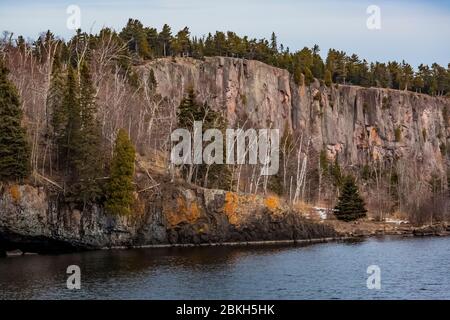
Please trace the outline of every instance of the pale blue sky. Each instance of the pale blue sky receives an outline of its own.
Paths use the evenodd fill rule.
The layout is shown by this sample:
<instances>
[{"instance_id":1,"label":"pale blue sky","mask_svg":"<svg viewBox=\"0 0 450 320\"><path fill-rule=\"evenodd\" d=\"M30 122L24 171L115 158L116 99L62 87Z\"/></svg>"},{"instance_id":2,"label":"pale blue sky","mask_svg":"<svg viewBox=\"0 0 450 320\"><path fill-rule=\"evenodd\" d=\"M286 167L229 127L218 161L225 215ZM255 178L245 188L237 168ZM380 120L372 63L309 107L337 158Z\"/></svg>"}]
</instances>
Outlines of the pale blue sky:
<instances>
[{"instance_id":1,"label":"pale blue sky","mask_svg":"<svg viewBox=\"0 0 450 320\"><path fill-rule=\"evenodd\" d=\"M137 0L124 1L112 0L74 0L66 1L34 0L11 1L0 0L0 30L6 30L32 38L36 38L40 32L50 29L56 34L67 39L74 33L66 28L66 7L73 3L81 8L82 30L97 32L103 25L119 30L124 26L129 17L140 19L144 24L160 28L165 23L171 24L174 31L186 26L190 27L192 34L200 36L216 30L232 30L241 35L269 38L272 31L276 32L280 42L294 50L317 43L325 54L330 47L356 54L371 61L405 60L416 66L422 62L430 64L435 61L446 66L450 61L450 0L418 1L396 0L321 0L307 1L285 0L152 0L147 1ZM381 30L367 30L366 25L367 15L366 10L370 4L378 5L381 9Z\"/></svg>"}]
</instances>

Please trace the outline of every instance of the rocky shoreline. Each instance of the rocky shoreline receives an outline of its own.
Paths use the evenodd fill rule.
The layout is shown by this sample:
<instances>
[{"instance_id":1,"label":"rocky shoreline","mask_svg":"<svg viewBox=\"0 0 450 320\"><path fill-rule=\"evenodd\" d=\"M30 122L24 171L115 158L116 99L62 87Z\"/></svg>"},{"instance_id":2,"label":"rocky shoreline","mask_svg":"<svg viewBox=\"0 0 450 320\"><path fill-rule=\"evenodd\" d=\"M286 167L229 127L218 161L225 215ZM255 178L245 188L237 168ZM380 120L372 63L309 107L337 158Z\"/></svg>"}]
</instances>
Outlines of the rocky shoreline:
<instances>
[{"instance_id":1,"label":"rocky shoreline","mask_svg":"<svg viewBox=\"0 0 450 320\"><path fill-rule=\"evenodd\" d=\"M3 186L0 195L0 252L15 250L37 253L57 253L70 251L112 248L128 248L161 245L201 245L271 241L293 241L339 237L338 233L328 224L308 220L299 212L293 211L280 199L274 196L245 195L217 190L211 190L168 183L161 186L161 191L150 196L137 198L132 217L106 215L101 207L94 206L82 211L75 207L61 203L58 198L51 195L45 189L29 185L17 185Z\"/></svg>"},{"instance_id":2,"label":"rocky shoreline","mask_svg":"<svg viewBox=\"0 0 450 320\"><path fill-rule=\"evenodd\" d=\"M450 236L450 232L449 229L441 231L434 231L429 227L424 228L411 229L400 232L394 232L370 234L357 234L350 236L342 236L327 238L298 239L296 240L250 241L214 243L200 243L196 244L192 243L178 244L141 245L135 246L106 247L102 248L95 248L82 247L65 250L62 249L58 250L40 252L43 254L57 254L80 251L105 250L118 250L141 249L181 248L206 247L224 247L239 247L252 246L256 247L261 246L281 246L304 245L310 245L322 243L362 240L375 237L445 237ZM16 249L12 251L0 251L0 258L7 257L25 255L33 255L39 253L24 252L19 249Z\"/></svg>"},{"instance_id":3,"label":"rocky shoreline","mask_svg":"<svg viewBox=\"0 0 450 320\"><path fill-rule=\"evenodd\" d=\"M404 224L387 223L383 222L365 221L354 224L348 224L336 222L333 225L336 231L349 237L361 237L384 236L413 236L417 237L432 236L450 236L450 224L443 222L425 226L414 226L406 223Z\"/></svg>"},{"instance_id":4,"label":"rocky shoreline","mask_svg":"<svg viewBox=\"0 0 450 320\"><path fill-rule=\"evenodd\" d=\"M421 228L405 225L367 221L348 223L331 220L307 219L302 212L294 211L280 199L274 196L266 196L242 194L184 186L179 184L166 183L162 185L161 192L148 197L138 197L136 201L135 214L131 217L111 216L104 213L102 208L94 206L84 211L61 203L58 198L48 193L44 188L28 185L16 185L2 186L0 190L0 256L7 256L7 252L53 254L85 250L141 248L244 245L269 245L302 244L357 239L365 237L394 235L407 236L443 236L450 235L450 225L443 223Z\"/></svg>"}]
</instances>

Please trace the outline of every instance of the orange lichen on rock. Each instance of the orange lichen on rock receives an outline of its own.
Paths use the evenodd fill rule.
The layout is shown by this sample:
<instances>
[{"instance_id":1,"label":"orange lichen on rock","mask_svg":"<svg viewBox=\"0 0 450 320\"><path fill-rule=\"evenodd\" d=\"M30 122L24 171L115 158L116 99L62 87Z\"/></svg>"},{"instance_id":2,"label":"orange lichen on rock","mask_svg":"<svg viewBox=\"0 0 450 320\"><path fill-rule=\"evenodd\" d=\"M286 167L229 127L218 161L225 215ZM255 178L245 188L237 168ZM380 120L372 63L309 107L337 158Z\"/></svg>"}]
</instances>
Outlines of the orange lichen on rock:
<instances>
[{"instance_id":1,"label":"orange lichen on rock","mask_svg":"<svg viewBox=\"0 0 450 320\"><path fill-rule=\"evenodd\" d=\"M176 205L165 210L165 215L169 226L173 227L178 225L181 223L193 223L199 219L201 214L201 211L197 203L194 201L191 202L184 198L182 197L176 199Z\"/></svg>"},{"instance_id":2,"label":"orange lichen on rock","mask_svg":"<svg viewBox=\"0 0 450 320\"><path fill-rule=\"evenodd\" d=\"M280 201L278 197L274 196L267 196L269 197L265 198L265 205L270 211L275 212L273 211L278 211L280 208Z\"/></svg>"},{"instance_id":3,"label":"orange lichen on rock","mask_svg":"<svg viewBox=\"0 0 450 320\"><path fill-rule=\"evenodd\" d=\"M237 210L239 202L239 199L237 194L230 192L225 193L225 198L224 211L227 216L230 223L231 224L235 225L238 223Z\"/></svg>"},{"instance_id":4,"label":"orange lichen on rock","mask_svg":"<svg viewBox=\"0 0 450 320\"><path fill-rule=\"evenodd\" d=\"M15 203L18 203L21 199L21 193L18 185L13 185L9 187L9 192L11 196L11 197Z\"/></svg>"}]
</instances>

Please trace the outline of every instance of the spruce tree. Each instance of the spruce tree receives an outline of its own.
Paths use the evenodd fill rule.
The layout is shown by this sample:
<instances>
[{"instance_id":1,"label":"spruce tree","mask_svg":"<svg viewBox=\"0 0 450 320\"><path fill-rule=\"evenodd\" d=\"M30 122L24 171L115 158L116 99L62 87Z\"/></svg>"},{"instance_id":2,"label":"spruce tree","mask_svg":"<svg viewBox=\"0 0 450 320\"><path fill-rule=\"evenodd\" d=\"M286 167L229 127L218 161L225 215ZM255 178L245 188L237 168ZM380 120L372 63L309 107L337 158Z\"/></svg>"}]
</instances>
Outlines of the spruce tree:
<instances>
[{"instance_id":1,"label":"spruce tree","mask_svg":"<svg viewBox=\"0 0 450 320\"><path fill-rule=\"evenodd\" d=\"M270 49L272 50L272 54L277 54L278 52L278 46L277 37L275 33L276 32L272 32L271 38Z\"/></svg>"},{"instance_id":2,"label":"spruce tree","mask_svg":"<svg viewBox=\"0 0 450 320\"><path fill-rule=\"evenodd\" d=\"M191 130L193 127L194 121L198 121L202 120L203 113L200 105L195 102L196 98L195 93L193 88L189 88L177 111L177 121L179 127Z\"/></svg>"},{"instance_id":3,"label":"spruce tree","mask_svg":"<svg viewBox=\"0 0 450 320\"><path fill-rule=\"evenodd\" d=\"M94 90L87 63L83 62L79 74L69 65L65 83L63 86L55 75L51 92L52 121L54 143L57 149L58 161L63 172L66 195L66 200L84 204L94 202L98 200L101 193L101 189L98 180L102 172L103 159L102 158L100 125L96 119L96 113L97 109Z\"/></svg>"},{"instance_id":4,"label":"spruce tree","mask_svg":"<svg viewBox=\"0 0 450 320\"><path fill-rule=\"evenodd\" d=\"M171 46L172 46L173 54L174 56L178 55L183 57L189 55L190 51L191 42L190 39L190 32L188 27L185 27L185 28L179 31L172 41Z\"/></svg>"},{"instance_id":5,"label":"spruce tree","mask_svg":"<svg viewBox=\"0 0 450 320\"><path fill-rule=\"evenodd\" d=\"M0 181L16 181L26 178L30 173L30 149L26 137L26 132L21 126L22 114L18 92L12 82L7 77L9 71L4 65L3 61L0 59Z\"/></svg>"},{"instance_id":6,"label":"spruce tree","mask_svg":"<svg viewBox=\"0 0 450 320\"><path fill-rule=\"evenodd\" d=\"M165 23L161 31L158 36L159 50L160 54L165 57L171 55L171 49L170 45L172 40L172 35L170 26L166 24Z\"/></svg>"},{"instance_id":7,"label":"spruce tree","mask_svg":"<svg viewBox=\"0 0 450 320\"><path fill-rule=\"evenodd\" d=\"M97 107L95 99L95 91L93 87L89 70L87 64L83 63L81 67L80 76L80 88L79 105L81 124L79 139L76 146L78 150L73 155L73 162L77 175L78 179L71 188L71 193L75 195L77 199L84 203L96 201L100 195L101 191L98 181L102 171L102 163L101 136L100 125L96 118Z\"/></svg>"},{"instance_id":8,"label":"spruce tree","mask_svg":"<svg viewBox=\"0 0 450 320\"><path fill-rule=\"evenodd\" d=\"M129 51L135 53L139 56L144 59L150 58L152 54L149 44L147 40L147 35L142 23L138 20L132 19L130 18L126 26L121 30L120 36L128 45Z\"/></svg>"},{"instance_id":9,"label":"spruce tree","mask_svg":"<svg viewBox=\"0 0 450 320\"><path fill-rule=\"evenodd\" d=\"M62 102L54 112L53 122L56 130L61 130L61 134L56 135L56 143L58 147L59 155L59 161L63 166L64 174L67 179L73 181L77 179L75 169L74 160L79 148L81 137L81 114L79 102L79 89L77 76L74 69L70 66L68 67L64 96ZM58 115L59 119L54 117Z\"/></svg>"},{"instance_id":10,"label":"spruce tree","mask_svg":"<svg viewBox=\"0 0 450 320\"><path fill-rule=\"evenodd\" d=\"M131 212L131 207L133 203L133 195L134 189L133 180L135 156L135 149L125 130L121 129L118 133L112 161L110 176L107 187L107 197L105 207L107 212L111 214L124 215L129 215Z\"/></svg>"},{"instance_id":11,"label":"spruce tree","mask_svg":"<svg viewBox=\"0 0 450 320\"><path fill-rule=\"evenodd\" d=\"M311 70L314 77L320 79L324 78L325 65L319 53L320 49L318 45L314 45L312 49L313 57Z\"/></svg>"},{"instance_id":12,"label":"spruce tree","mask_svg":"<svg viewBox=\"0 0 450 320\"><path fill-rule=\"evenodd\" d=\"M344 180L342 189L337 206L335 208L336 212L334 213L338 220L342 220L347 222L356 220L365 217L367 211L364 202L360 196L356 185L353 177L347 176Z\"/></svg>"},{"instance_id":13,"label":"spruce tree","mask_svg":"<svg viewBox=\"0 0 450 320\"><path fill-rule=\"evenodd\" d=\"M196 96L193 88L189 88L185 98L183 99L177 112L177 121L180 128L189 129L193 135L193 129L194 121L202 121L202 127L203 133L209 129L219 129L224 135L226 130L226 121L220 112L212 110L205 104L201 104L196 101ZM195 165L196 175L195 173L196 178L194 182L205 187L220 189L228 189L231 184L231 172L229 168L226 164L213 164L209 166L205 164ZM187 172L186 168L182 168L186 177L187 176ZM226 154L224 145L224 154Z\"/></svg>"}]
</instances>

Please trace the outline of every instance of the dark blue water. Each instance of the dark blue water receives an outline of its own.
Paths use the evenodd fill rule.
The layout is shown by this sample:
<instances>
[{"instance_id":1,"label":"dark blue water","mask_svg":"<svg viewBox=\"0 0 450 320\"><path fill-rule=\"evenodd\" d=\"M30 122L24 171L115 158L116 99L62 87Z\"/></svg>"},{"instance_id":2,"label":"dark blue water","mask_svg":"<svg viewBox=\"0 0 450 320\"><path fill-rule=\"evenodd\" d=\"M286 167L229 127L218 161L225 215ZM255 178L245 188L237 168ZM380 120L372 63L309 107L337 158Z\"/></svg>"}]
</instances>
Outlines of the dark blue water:
<instances>
[{"instance_id":1,"label":"dark blue water","mask_svg":"<svg viewBox=\"0 0 450 320\"><path fill-rule=\"evenodd\" d=\"M356 243L335 243L319 244L303 247L246 247L159 249L149 249L89 252L56 256L23 256L0 259L0 298L5 299L197 299L450 299L450 238L385 238L368 240ZM69 265L78 265L81 269L81 289L72 291L66 288L66 270ZM366 285L367 269L372 264L381 268L381 290L369 290Z\"/></svg>"}]
</instances>

